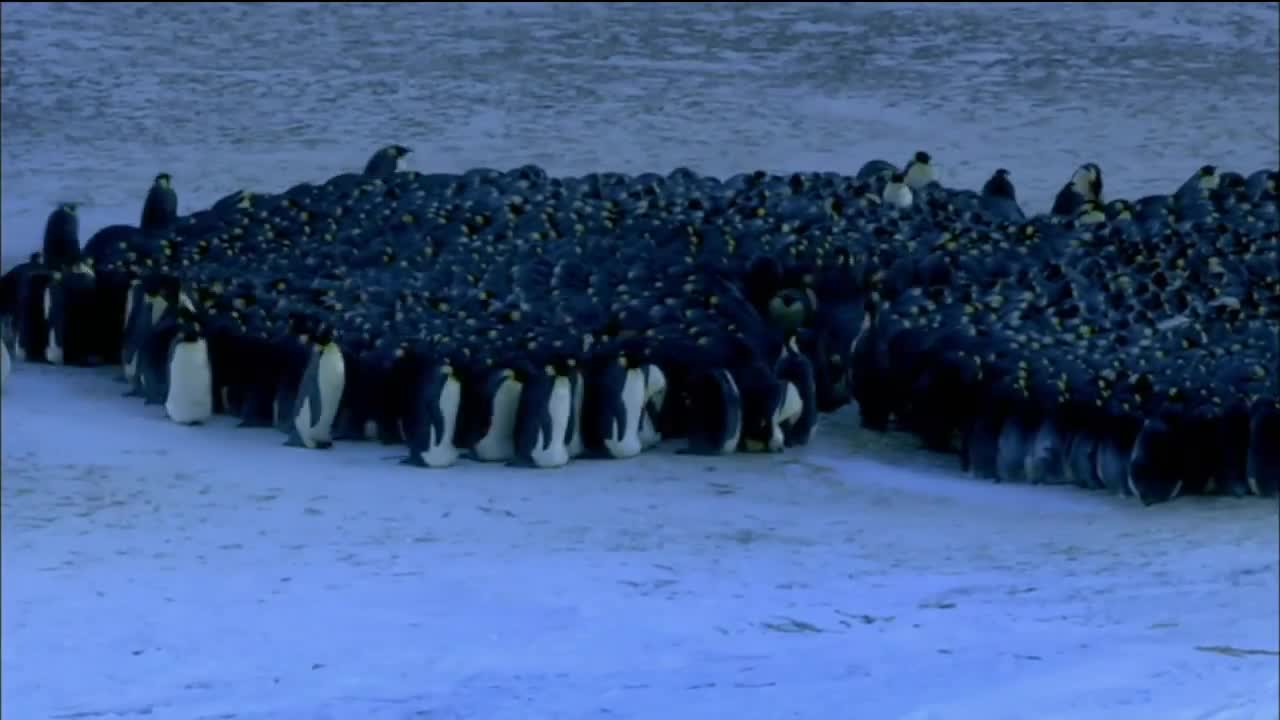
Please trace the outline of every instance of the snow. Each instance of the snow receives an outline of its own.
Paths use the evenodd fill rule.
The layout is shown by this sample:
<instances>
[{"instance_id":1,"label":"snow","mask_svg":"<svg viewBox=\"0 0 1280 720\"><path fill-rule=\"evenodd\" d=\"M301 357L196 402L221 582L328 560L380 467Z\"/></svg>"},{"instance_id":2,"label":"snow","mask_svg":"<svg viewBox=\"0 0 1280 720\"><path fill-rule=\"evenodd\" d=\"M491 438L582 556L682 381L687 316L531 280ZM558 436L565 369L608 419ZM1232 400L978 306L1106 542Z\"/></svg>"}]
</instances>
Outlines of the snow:
<instances>
[{"instance_id":1,"label":"snow","mask_svg":"<svg viewBox=\"0 0 1280 720\"><path fill-rule=\"evenodd\" d=\"M346 442L327 452L286 448L277 431L237 429L228 417L198 428L173 425L160 409L122 398L111 370L18 365L3 395L3 708L12 718L709 718L1274 718L1278 693L1278 512L1274 501L1194 498L1148 509L1130 500L1068 488L992 485L961 476L948 456L918 456L901 438L863 434L850 412L828 418L812 447L777 456L677 457L666 447L626 461L578 461L559 471L523 471L473 463L436 471L400 466L403 449Z\"/></svg>"}]
</instances>

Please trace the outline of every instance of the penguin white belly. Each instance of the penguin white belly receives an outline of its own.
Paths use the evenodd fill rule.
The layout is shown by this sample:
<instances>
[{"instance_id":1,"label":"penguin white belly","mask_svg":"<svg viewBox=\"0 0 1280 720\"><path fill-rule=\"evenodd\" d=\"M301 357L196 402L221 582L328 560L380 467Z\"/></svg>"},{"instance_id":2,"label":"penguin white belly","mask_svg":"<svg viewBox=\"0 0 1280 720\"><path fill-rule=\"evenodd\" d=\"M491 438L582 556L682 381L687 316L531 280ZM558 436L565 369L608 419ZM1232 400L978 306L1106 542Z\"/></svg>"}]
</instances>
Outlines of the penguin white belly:
<instances>
[{"instance_id":1,"label":"penguin white belly","mask_svg":"<svg viewBox=\"0 0 1280 720\"><path fill-rule=\"evenodd\" d=\"M640 423L639 434L642 448L646 450L657 446L662 440L661 432L657 429L654 414L660 413L664 405L667 386L665 375L657 365L650 365L645 368L646 380L645 401Z\"/></svg>"},{"instance_id":2,"label":"penguin white belly","mask_svg":"<svg viewBox=\"0 0 1280 720\"><path fill-rule=\"evenodd\" d=\"M735 422L735 427L724 440L720 451L724 454L736 452L740 443L741 435L741 419L740 414L736 420L732 418L726 418L727 421ZM741 407L741 393L731 373L726 370L718 370L722 373L733 396L732 398L726 398L726 405L734 403Z\"/></svg>"},{"instance_id":3,"label":"penguin white belly","mask_svg":"<svg viewBox=\"0 0 1280 720\"><path fill-rule=\"evenodd\" d=\"M801 414L803 410L803 403L798 390L792 382L786 382L783 399L772 419L771 437L768 448L772 452L781 452L785 446L783 428L794 422Z\"/></svg>"},{"instance_id":4,"label":"penguin white belly","mask_svg":"<svg viewBox=\"0 0 1280 720\"><path fill-rule=\"evenodd\" d=\"M126 296L126 304L124 313L122 326L124 330L128 331L129 321L132 313L135 300L134 298L135 294L133 287L131 286L129 291Z\"/></svg>"},{"instance_id":5,"label":"penguin white belly","mask_svg":"<svg viewBox=\"0 0 1280 720\"><path fill-rule=\"evenodd\" d=\"M639 430L639 436L642 449L647 450L656 446L661 442L662 438L661 434L656 428L650 415L647 406L642 412Z\"/></svg>"},{"instance_id":6,"label":"penguin white belly","mask_svg":"<svg viewBox=\"0 0 1280 720\"><path fill-rule=\"evenodd\" d=\"M501 385L494 396L492 414L490 426L484 437L473 447L477 459L483 461L507 461L514 457L515 449L515 429L518 407L523 384L513 380L508 380Z\"/></svg>"},{"instance_id":7,"label":"penguin white belly","mask_svg":"<svg viewBox=\"0 0 1280 720\"><path fill-rule=\"evenodd\" d=\"M551 468L565 466L569 461L569 451L563 440L568 427L570 411L573 395L569 378L557 377L554 382L547 409L550 420L551 439L548 441L539 430L536 444L531 453L533 464L540 468Z\"/></svg>"},{"instance_id":8,"label":"penguin white belly","mask_svg":"<svg viewBox=\"0 0 1280 720\"><path fill-rule=\"evenodd\" d=\"M51 313L52 303L51 290L46 288L44 295L44 316L46 325L48 329L48 341L45 354L47 362L57 365L63 364L64 358L63 350L58 342L56 333L51 321Z\"/></svg>"},{"instance_id":9,"label":"penguin white belly","mask_svg":"<svg viewBox=\"0 0 1280 720\"><path fill-rule=\"evenodd\" d=\"M461 385L454 377L448 377L438 399L443 431L440 437L437 437L434 429L429 430L429 446L426 452L419 453L420 459L429 467L436 468L449 467L457 461L460 453L454 444L455 429L461 398Z\"/></svg>"},{"instance_id":10,"label":"penguin white belly","mask_svg":"<svg viewBox=\"0 0 1280 720\"><path fill-rule=\"evenodd\" d=\"M328 445L333 442L333 421L338 415L338 405L342 398L342 392L347 382L347 366L337 345L331 345L321 350L316 365L316 394L320 399L320 412L312 425L311 388L297 388L302 398L298 405L298 413L293 419L293 428L297 430L298 437L307 448Z\"/></svg>"},{"instance_id":11,"label":"penguin white belly","mask_svg":"<svg viewBox=\"0 0 1280 720\"><path fill-rule=\"evenodd\" d=\"M917 189L924 187L928 185L936 180L936 173L931 163L925 163L913 161L908 168L905 174L905 183L908 188Z\"/></svg>"},{"instance_id":12,"label":"penguin white belly","mask_svg":"<svg viewBox=\"0 0 1280 720\"><path fill-rule=\"evenodd\" d=\"M2 388L7 384L7 380L11 371L12 362L7 344L0 342L0 388Z\"/></svg>"},{"instance_id":13,"label":"penguin white belly","mask_svg":"<svg viewBox=\"0 0 1280 720\"><path fill-rule=\"evenodd\" d=\"M891 183L885 187L883 195L883 200L885 204L899 209L905 209L911 206L913 202L912 190L906 185L899 183Z\"/></svg>"},{"instance_id":14,"label":"penguin white belly","mask_svg":"<svg viewBox=\"0 0 1280 720\"><path fill-rule=\"evenodd\" d=\"M206 421L212 416L212 375L208 355L207 343L203 338L192 342L178 342L173 348L169 362L169 385L165 405L166 412L170 419L180 424L191 424Z\"/></svg>"},{"instance_id":15,"label":"penguin white belly","mask_svg":"<svg viewBox=\"0 0 1280 720\"><path fill-rule=\"evenodd\" d=\"M639 435L641 416L643 410L645 394L645 385L643 371L637 367L627 371L621 395L624 413L624 427L616 429L617 435L612 434L604 440L604 444L610 456L614 458L627 458L639 455L642 450L642 445Z\"/></svg>"},{"instance_id":16,"label":"penguin white belly","mask_svg":"<svg viewBox=\"0 0 1280 720\"><path fill-rule=\"evenodd\" d=\"M575 458L581 456L585 450L582 435L582 416L585 393L583 373L577 373L573 399L574 415L574 425L570 437L568 451L571 458Z\"/></svg>"}]
</instances>

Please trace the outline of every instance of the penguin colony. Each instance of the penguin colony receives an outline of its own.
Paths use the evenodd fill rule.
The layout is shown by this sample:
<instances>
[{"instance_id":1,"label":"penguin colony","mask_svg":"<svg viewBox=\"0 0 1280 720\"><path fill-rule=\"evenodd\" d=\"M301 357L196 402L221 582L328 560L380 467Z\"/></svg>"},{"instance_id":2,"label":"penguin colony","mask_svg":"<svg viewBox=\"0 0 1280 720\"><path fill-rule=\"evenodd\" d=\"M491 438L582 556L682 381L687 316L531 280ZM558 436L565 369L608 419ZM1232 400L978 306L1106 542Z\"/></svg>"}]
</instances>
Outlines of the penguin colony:
<instances>
[{"instance_id":1,"label":"penguin colony","mask_svg":"<svg viewBox=\"0 0 1280 720\"><path fill-rule=\"evenodd\" d=\"M1280 223L1275 170L1243 176L1205 165L1171 194L1107 201L1098 165L1083 164L1063 187L1049 213L1024 216L1008 171L999 168L979 192L942 187L927 153L917 152L904 167L872 160L853 177L834 173L742 174L723 180L680 168L667 175L602 173L555 179L536 166L443 175L401 171L408 147L379 149L364 170L268 195L239 191L192 215L179 215L171 177L161 173L146 197L140 225L104 227L81 247L76 205L62 204L49 217L42 250L3 277L4 358L72 365L119 364L129 391L184 425L232 414L246 427L276 427L292 445L315 449L360 439L408 446L407 464L447 468L460 458L550 469L579 457L630 458L666 439L683 439L684 453L776 452L809 443L820 417L856 400L864 428L913 432L927 448L956 453L971 474L1004 482L1075 484L1162 503L1183 494L1276 495L1280 485Z\"/></svg>"}]
</instances>

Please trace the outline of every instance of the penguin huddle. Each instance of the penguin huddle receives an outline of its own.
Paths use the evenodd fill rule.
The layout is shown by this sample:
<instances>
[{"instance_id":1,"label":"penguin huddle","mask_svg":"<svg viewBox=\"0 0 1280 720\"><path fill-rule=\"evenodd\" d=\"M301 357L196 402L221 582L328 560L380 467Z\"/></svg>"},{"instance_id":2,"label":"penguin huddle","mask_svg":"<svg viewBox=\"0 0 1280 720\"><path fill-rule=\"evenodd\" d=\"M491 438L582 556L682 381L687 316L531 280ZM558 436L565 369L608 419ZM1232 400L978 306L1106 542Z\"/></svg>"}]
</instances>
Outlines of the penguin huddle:
<instances>
[{"instance_id":1,"label":"penguin huddle","mask_svg":"<svg viewBox=\"0 0 1280 720\"><path fill-rule=\"evenodd\" d=\"M1066 483L1133 495L1150 504L1191 492L1276 495L1280 358L1280 239L1274 171L1244 177L1204 166L1172 195L1105 202L1100 167L1090 162L1073 173L1048 214L1024 215L1007 169L997 170L979 193L942 186L927 152L916 152L903 167L872 160L856 174L749 172L721 180L682 167L666 175L602 173L556 179L537 166L424 175L401 168L409 149L395 144L376 152L363 170L273 194L236 191L202 211L180 216L172 178L162 172L147 194L140 224L103 228L80 248L75 205L61 205L49 217L43 250L5 275L0 300L14 359L76 365L119 364L129 391L184 425L228 414L247 427L275 427L288 445L318 450L353 440L405 445L407 465L448 468L462 458L536 468L560 467L578 458L630 458L673 439L684 453L778 452L810 443L823 415L856 401L864 428L913 432L927 448L957 453L969 472L1005 482Z\"/></svg>"}]
</instances>

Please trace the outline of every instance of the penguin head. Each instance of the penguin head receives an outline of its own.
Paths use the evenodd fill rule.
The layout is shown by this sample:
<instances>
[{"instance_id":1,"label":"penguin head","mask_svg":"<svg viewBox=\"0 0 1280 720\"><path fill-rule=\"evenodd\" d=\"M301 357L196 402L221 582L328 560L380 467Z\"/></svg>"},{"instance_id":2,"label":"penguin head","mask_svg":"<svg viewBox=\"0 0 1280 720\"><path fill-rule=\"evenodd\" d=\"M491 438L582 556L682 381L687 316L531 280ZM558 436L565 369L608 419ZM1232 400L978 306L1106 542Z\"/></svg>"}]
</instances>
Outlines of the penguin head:
<instances>
[{"instance_id":1,"label":"penguin head","mask_svg":"<svg viewBox=\"0 0 1280 720\"><path fill-rule=\"evenodd\" d=\"M76 202L61 202L58 209L66 213L74 216L77 215L80 204Z\"/></svg>"},{"instance_id":2,"label":"penguin head","mask_svg":"<svg viewBox=\"0 0 1280 720\"><path fill-rule=\"evenodd\" d=\"M412 151L412 149L398 144L394 144L384 148L384 152L397 159L409 155Z\"/></svg>"},{"instance_id":3,"label":"penguin head","mask_svg":"<svg viewBox=\"0 0 1280 720\"><path fill-rule=\"evenodd\" d=\"M1079 167L1072 176L1071 184L1078 194L1088 200L1101 200L1103 187L1102 173L1100 168L1096 163L1088 162Z\"/></svg>"},{"instance_id":4,"label":"penguin head","mask_svg":"<svg viewBox=\"0 0 1280 720\"><path fill-rule=\"evenodd\" d=\"M325 349L335 342L336 342L338 333L336 327L328 321L319 321L315 326L312 336L313 340L320 348Z\"/></svg>"},{"instance_id":5,"label":"penguin head","mask_svg":"<svg viewBox=\"0 0 1280 720\"><path fill-rule=\"evenodd\" d=\"M163 172L155 176L154 183L157 187L164 189L170 189L172 185L171 175Z\"/></svg>"}]
</instances>

